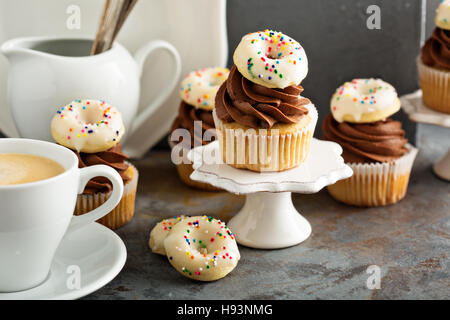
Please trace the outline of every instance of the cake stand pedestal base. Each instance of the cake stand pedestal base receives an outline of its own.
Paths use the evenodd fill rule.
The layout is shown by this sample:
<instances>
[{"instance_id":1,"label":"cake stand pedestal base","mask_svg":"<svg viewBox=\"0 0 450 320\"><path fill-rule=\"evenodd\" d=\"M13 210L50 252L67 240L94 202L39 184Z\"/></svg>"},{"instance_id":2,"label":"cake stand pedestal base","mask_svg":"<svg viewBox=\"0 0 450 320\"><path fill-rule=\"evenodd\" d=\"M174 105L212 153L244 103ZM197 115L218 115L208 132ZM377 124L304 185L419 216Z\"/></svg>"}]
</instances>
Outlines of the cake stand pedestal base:
<instances>
[{"instance_id":1,"label":"cake stand pedestal base","mask_svg":"<svg viewBox=\"0 0 450 320\"><path fill-rule=\"evenodd\" d=\"M307 239L311 233L311 226L307 220L297 211L292 202L291 192L272 193L266 192L258 192L251 194L247 194L244 206L237 215L230 220L228 224L229 228L237 235L238 242L243 245L254 248L272 249L289 247L300 243Z\"/></svg>"},{"instance_id":2,"label":"cake stand pedestal base","mask_svg":"<svg viewBox=\"0 0 450 320\"><path fill-rule=\"evenodd\" d=\"M450 181L450 149L444 157L443 157L433 165L433 172L439 177L444 180L449 181Z\"/></svg>"},{"instance_id":3,"label":"cake stand pedestal base","mask_svg":"<svg viewBox=\"0 0 450 320\"><path fill-rule=\"evenodd\" d=\"M256 172L240 169L224 164L221 158L217 159L210 155L219 155L219 142L215 141L205 146L194 148L187 157L193 161L194 172L189 176L192 180L204 182L236 194L246 194L245 204L238 214L228 222L228 226L235 235L238 243L249 247L261 249L275 249L289 247L300 243L309 237L311 233L311 225L295 208L292 201L291 192L307 194L316 193L324 187L342 179L350 177L353 173L350 167L345 164L341 156L342 148L336 143L312 139L310 152L304 164L295 168L280 172Z\"/></svg>"}]
</instances>

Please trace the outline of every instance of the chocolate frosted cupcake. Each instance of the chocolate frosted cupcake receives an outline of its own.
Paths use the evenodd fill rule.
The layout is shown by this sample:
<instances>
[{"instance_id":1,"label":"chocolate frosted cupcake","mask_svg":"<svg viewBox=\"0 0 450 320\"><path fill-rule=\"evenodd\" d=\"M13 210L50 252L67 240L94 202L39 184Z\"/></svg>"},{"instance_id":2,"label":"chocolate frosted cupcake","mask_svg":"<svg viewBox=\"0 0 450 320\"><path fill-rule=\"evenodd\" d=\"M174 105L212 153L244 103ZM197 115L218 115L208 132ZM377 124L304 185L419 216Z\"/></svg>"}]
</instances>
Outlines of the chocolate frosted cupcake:
<instances>
[{"instance_id":1,"label":"chocolate frosted cupcake","mask_svg":"<svg viewBox=\"0 0 450 320\"><path fill-rule=\"evenodd\" d=\"M78 99L59 109L52 120L51 127L52 135L56 142L70 149L79 157L79 168L83 168L96 165L106 165L116 170L122 178L124 186L124 191L121 201L113 210L102 218L98 222L112 229L117 229L131 220L134 214L138 175L137 169L128 162L128 157L121 152L120 142L125 130L120 112L114 107L104 101L94 100L84 100ZM89 180L82 193L78 195L74 215L81 215L93 210L103 204L110 197L112 190L112 184L108 179L100 177Z\"/></svg>"},{"instance_id":2,"label":"chocolate frosted cupcake","mask_svg":"<svg viewBox=\"0 0 450 320\"><path fill-rule=\"evenodd\" d=\"M430 108L440 112L450 113L450 0L443 1L438 8L435 21L436 26L431 37L426 42L421 52L421 56L417 60L420 82L423 93L423 98L424 104Z\"/></svg>"},{"instance_id":3,"label":"chocolate frosted cupcake","mask_svg":"<svg viewBox=\"0 0 450 320\"><path fill-rule=\"evenodd\" d=\"M365 206L376 206L394 203L402 199L405 195L413 162L418 150L408 144L401 122L390 119L377 118L376 115L386 115L398 99L392 86L378 79L356 79L351 82L345 84L337 90L331 101L331 113L326 117L322 125L323 139L337 142L343 149L342 155L345 162L353 169L353 176L328 187L328 191L335 199L350 205ZM346 116L355 119L367 119L372 118L372 122L346 122L341 119Z\"/></svg>"},{"instance_id":4,"label":"chocolate frosted cupcake","mask_svg":"<svg viewBox=\"0 0 450 320\"><path fill-rule=\"evenodd\" d=\"M184 141L181 139L182 142L186 148L192 148L195 146L200 146L208 144L210 141L206 141L202 138L207 130L212 133L215 132L215 127L213 118L211 110L199 109L182 101L179 108L178 115L174 121L172 125L171 132L181 128L189 131L190 135L190 140ZM197 130L195 130L194 125L196 121L200 122ZM215 135L213 135L211 140L213 141L215 139Z\"/></svg>"},{"instance_id":5,"label":"chocolate frosted cupcake","mask_svg":"<svg viewBox=\"0 0 450 320\"><path fill-rule=\"evenodd\" d=\"M91 153L86 153L74 151L78 157L79 161L79 168L89 167L95 165L106 165L111 167L117 171L122 178L124 185L124 193L122 198L116 208L96 222L98 222L112 229L116 229L124 225L130 221L134 215L136 191L137 191L138 172L136 168L127 162L128 157L121 152L120 143L115 146L103 152ZM112 191L112 183L107 179L103 177L97 177L88 182L82 194L78 196L74 214L79 215L89 212L104 203L109 197Z\"/></svg>"},{"instance_id":6,"label":"chocolate frosted cupcake","mask_svg":"<svg viewBox=\"0 0 450 320\"><path fill-rule=\"evenodd\" d=\"M177 163L177 169L180 179L189 186L208 191L218 191L219 189L211 185L191 180L190 176L193 170L191 161L187 159L187 155L188 151L195 147L205 145L215 140L216 134L212 111L215 105L215 98L218 88L227 78L229 73L229 69L216 67L217 68L205 68L192 72L182 81L180 91L181 101L178 114L172 125L170 143L174 152L182 154L182 163ZM177 129L183 129L188 131L188 135L183 134L183 130L177 131Z\"/></svg>"},{"instance_id":7,"label":"chocolate frosted cupcake","mask_svg":"<svg viewBox=\"0 0 450 320\"><path fill-rule=\"evenodd\" d=\"M224 162L231 166L256 171L281 171L293 168L304 162L308 154L317 118L317 111L308 99L301 96L303 88L300 84L306 75L308 70L306 54L298 42L279 32L266 30L247 35L243 37L234 54L234 66L227 81L220 87L216 97L216 108L213 114Z\"/></svg>"},{"instance_id":8,"label":"chocolate frosted cupcake","mask_svg":"<svg viewBox=\"0 0 450 320\"><path fill-rule=\"evenodd\" d=\"M408 148L406 147L407 141L401 122L393 120L389 118L383 121L378 121L371 123L352 123L344 122L340 123L335 120L330 113L325 119L322 126L324 139L333 141L338 143L342 146L343 150L342 156L347 163L359 163L388 162L396 160L408 152Z\"/></svg>"}]
</instances>

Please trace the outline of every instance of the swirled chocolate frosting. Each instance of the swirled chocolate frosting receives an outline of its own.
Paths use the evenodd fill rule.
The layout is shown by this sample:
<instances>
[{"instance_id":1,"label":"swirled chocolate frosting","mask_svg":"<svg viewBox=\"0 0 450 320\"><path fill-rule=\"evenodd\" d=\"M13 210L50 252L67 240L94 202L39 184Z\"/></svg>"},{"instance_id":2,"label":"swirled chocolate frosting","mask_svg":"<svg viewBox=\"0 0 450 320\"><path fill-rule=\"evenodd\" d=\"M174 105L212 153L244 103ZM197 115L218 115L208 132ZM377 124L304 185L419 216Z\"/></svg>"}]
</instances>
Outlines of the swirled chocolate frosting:
<instances>
[{"instance_id":1,"label":"swirled chocolate frosting","mask_svg":"<svg viewBox=\"0 0 450 320\"><path fill-rule=\"evenodd\" d=\"M129 158L121 152L120 143L104 152L92 153L79 153L74 151L78 157L79 161L79 168L82 168L102 164L113 168L121 175L124 185L131 178L125 173L129 166L125 161ZM96 177L88 182L82 194L88 194L105 193L113 190L112 184L106 177Z\"/></svg>"},{"instance_id":2,"label":"swirled chocolate frosting","mask_svg":"<svg viewBox=\"0 0 450 320\"><path fill-rule=\"evenodd\" d=\"M227 80L222 84L217 93L215 103L217 117L225 122L235 122L249 127L266 129L271 128L277 123L291 124L299 122L308 113L308 109L304 106L310 103L309 99L299 96L304 88L299 85L287 87L283 89L268 88L252 82L241 75L234 65Z\"/></svg>"},{"instance_id":3,"label":"swirled chocolate frosting","mask_svg":"<svg viewBox=\"0 0 450 320\"><path fill-rule=\"evenodd\" d=\"M173 122L171 132L177 129L182 128L188 130L190 134L191 140L189 141L177 141L181 142L187 146L193 147L207 144L212 141L207 141L203 140L204 135L206 130L213 129L213 136L211 140L214 141L215 137L215 127L213 118L211 110L198 109L193 106L186 103L187 102L182 101L179 108L179 113L177 117ZM195 130L194 121L201 121L201 130Z\"/></svg>"},{"instance_id":4,"label":"swirled chocolate frosting","mask_svg":"<svg viewBox=\"0 0 450 320\"><path fill-rule=\"evenodd\" d=\"M342 146L343 150L342 155L346 163L358 163L387 162L396 160L409 151L405 146L407 142L405 135L405 131L402 129L401 122L393 120L389 118L384 121L379 121L372 123L349 123L345 122L339 123L329 114L325 119L322 126L323 139L336 142Z\"/></svg>"},{"instance_id":5,"label":"swirled chocolate frosting","mask_svg":"<svg viewBox=\"0 0 450 320\"><path fill-rule=\"evenodd\" d=\"M432 36L426 42L422 49L422 53L421 58L423 63L428 66L433 67L450 70L450 30L446 30L436 27L433 32Z\"/></svg>"}]
</instances>

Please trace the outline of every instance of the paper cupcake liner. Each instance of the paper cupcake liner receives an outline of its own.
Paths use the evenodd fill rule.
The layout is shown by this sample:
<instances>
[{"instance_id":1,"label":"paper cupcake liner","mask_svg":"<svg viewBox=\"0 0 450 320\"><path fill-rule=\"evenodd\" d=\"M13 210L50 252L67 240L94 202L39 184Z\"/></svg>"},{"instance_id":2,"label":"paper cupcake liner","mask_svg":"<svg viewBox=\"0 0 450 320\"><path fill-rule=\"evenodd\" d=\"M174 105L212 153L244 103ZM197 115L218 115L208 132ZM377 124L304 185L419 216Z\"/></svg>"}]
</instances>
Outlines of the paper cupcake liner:
<instances>
[{"instance_id":1,"label":"paper cupcake liner","mask_svg":"<svg viewBox=\"0 0 450 320\"><path fill-rule=\"evenodd\" d=\"M180 179L183 183L189 186L200 190L207 191L224 191L221 189L213 186L209 184L196 181L190 179L190 176L194 170L191 161L187 158L188 150L184 150L183 157L183 162L179 164L176 164L177 171ZM176 144L172 141L169 140L169 144L172 150Z\"/></svg>"},{"instance_id":2,"label":"paper cupcake liner","mask_svg":"<svg viewBox=\"0 0 450 320\"><path fill-rule=\"evenodd\" d=\"M307 106L311 120L308 125L294 132L286 134L276 134L275 130L268 129L266 134L257 133L256 130L250 129L245 130L241 129L233 129L227 128L221 120L217 117L215 111L213 114L223 161L227 164L234 167L247 169L258 172L267 171L284 171L296 167L305 161L308 155L314 131L317 121L317 109L311 104Z\"/></svg>"},{"instance_id":3,"label":"paper cupcake liner","mask_svg":"<svg viewBox=\"0 0 450 320\"><path fill-rule=\"evenodd\" d=\"M446 71L437 69L424 65L419 56L417 63L420 82L423 94L423 101L426 106L434 110L450 114L450 71Z\"/></svg>"},{"instance_id":4,"label":"paper cupcake liner","mask_svg":"<svg viewBox=\"0 0 450 320\"><path fill-rule=\"evenodd\" d=\"M113 210L96 222L100 223L111 229L117 229L129 222L133 217L135 209L135 201L138 179L138 172L136 168L129 163L126 163L132 167L134 172L133 178L124 185L124 192L121 200ZM99 193L92 195L78 195L74 215L81 215L91 211L106 202L110 196L111 192Z\"/></svg>"},{"instance_id":5,"label":"paper cupcake liner","mask_svg":"<svg viewBox=\"0 0 450 320\"><path fill-rule=\"evenodd\" d=\"M405 197L409 180L411 169L418 150L412 146L408 144L409 152L393 162L385 163L376 163L364 164L346 163L353 169L353 176L347 179L339 181L335 184L327 187L332 197L339 201L350 205L371 207L387 205L397 202Z\"/></svg>"}]
</instances>

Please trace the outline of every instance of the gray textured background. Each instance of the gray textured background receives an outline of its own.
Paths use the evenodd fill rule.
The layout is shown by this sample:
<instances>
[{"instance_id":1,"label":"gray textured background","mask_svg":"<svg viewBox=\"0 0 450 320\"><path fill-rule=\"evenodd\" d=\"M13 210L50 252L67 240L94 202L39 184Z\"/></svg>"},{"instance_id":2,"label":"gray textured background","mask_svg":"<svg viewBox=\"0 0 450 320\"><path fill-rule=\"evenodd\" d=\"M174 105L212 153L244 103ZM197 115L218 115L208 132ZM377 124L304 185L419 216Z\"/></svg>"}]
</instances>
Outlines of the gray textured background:
<instances>
[{"instance_id":1,"label":"gray textured background","mask_svg":"<svg viewBox=\"0 0 450 320\"><path fill-rule=\"evenodd\" d=\"M426 3L426 36L428 37L431 33L432 31L435 27L434 20L436 9L441 1L442 0L424 0Z\"/></svg>"}]
</instances>

